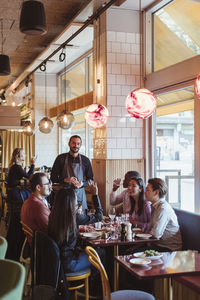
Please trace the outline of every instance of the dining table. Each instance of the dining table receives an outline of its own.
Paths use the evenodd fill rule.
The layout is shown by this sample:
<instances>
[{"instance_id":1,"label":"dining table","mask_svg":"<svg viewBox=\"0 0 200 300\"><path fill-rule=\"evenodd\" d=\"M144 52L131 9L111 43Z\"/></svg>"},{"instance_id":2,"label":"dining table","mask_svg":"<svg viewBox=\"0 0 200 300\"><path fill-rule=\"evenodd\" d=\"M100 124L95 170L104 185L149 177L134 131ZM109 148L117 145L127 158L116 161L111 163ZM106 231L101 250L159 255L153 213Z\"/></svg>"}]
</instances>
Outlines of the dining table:
<instances>
[{"instance_id":1,"label":"dining table","mask_svg":"<svg viewBox=\"0 0 200 300\"><path fill-rule=\"evenodd\" d=\"M130 240L126 240L122 241L121 240L120 238L116 239L112 239L110 238L106 239L104 238L92 239L84 238L83 234L81 237L84 239L87 244L95 248L96 247L113 247L113 251L114 275L114 281L113 283L114 291L117 291L119 286L119 266L117 262L114 258L115 256L116 258L119 254L119 247L123 245L130 246L130 247L133 246L138 245L138 248L141 244L141 246L145 245L149 246L149 245L158 241L158 239L154 238L150 238L146 239L144 238L140 238L136 237Z\"/></svg>"},{"instance_id":2,"label":"dining table","mask_svg":"<svg viewBox=\"0 0 200 300\"><path fill-rule=\"evenodd\" d=\"M142 261L140 265L136 259L135 261L136 256L138 259L138 254L129 255L115 256L115 261L128 271L132 275L139 279L154 279L154 294L156 299L171 300L173 299L172 290L172 285L171 280L173 277L187 275L200 275L200 254L196 251L190 250L183 251L161 252L158 259L150 259L142 257L142 252L140 258ZM144 260L148 261L145 265Z\"/></svg>"}]
</instances>

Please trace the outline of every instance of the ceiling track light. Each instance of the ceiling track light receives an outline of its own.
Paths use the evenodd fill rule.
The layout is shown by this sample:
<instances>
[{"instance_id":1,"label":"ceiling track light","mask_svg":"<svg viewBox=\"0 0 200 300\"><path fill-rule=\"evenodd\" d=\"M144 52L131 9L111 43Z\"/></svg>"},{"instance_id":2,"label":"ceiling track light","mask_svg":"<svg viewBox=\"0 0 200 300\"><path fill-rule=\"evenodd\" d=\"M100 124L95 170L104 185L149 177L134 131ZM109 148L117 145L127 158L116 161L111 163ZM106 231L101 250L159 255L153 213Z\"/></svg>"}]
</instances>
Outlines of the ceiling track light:
<instances>
[{"instance_id":1,"label":"ceiling track light","mask_svg":"<svg viewBox=\"0 0 200 300\"><path fill-rule=\"evenodd\" d=\"M20 31L25 34L30 35L42 35L46 33L47 32L46 19L44 6L42 2L34 0L23 1L20 18Z\"/></svg>"}]
</instances>

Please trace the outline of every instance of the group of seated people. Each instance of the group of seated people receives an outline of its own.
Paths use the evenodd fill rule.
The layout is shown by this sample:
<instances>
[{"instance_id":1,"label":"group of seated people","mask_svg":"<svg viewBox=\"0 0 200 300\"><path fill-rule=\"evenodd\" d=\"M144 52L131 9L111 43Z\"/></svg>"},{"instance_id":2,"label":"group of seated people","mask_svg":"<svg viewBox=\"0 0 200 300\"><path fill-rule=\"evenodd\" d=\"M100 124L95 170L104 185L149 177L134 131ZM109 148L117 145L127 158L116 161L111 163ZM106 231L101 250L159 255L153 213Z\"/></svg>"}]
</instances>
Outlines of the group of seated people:
<instances>
[{"instance_id":1,"label":"group of seated people","mask_svg":"<svg viewBox=\"0 0 200 300\"><path fill-rule=\"evenodd\" d=\"M130 217L130 222L135 226L141 228L143 232L148 233L159 240L154 246L150 245L160 251L172 251L181 250L182 246L182 242L180 230L176 214L170 204L164 199L167 192L167 184L160 178L155 178L149 179L146 189L144 182L140 175L137 171L130 171L125 174L123 182L123 187L126 188L123 192L118 195L117 190L120 185L120 178L113 181L113 189L110 195L110 204L113 205L122 204L124 213L129 213Z\"/></svg>"},{"instance_id":2,"label":"group of seated people","mask_svg":"<svg viewBox=\"0 0 200 300\"><path fill-rule=\"evenodd\" d=\"M103 211L99 197L97 184L91 180L88 181L88 187L92 195L95 208L95 214L80 214L76 194L74 190L66 186L56 192L52 209L50 210L47 198L52 193L52 186L46 173L40 172L33 174L34 168L34 160L33 158L30 170L27 174L21 166L25 156L23 149L19 148L18 153L12 156L15 162L10 169L10 185L12 188L12 174L18 174L18 181L22 177L30 178L29 185L31 192L25 202L16 210L17 205L15 203L7 236L8 240L8 247L7 258L18 260L22 242L19 236L21 222L27 226L33 231L40 231L50 236L59 245L61 261L64 268L64 272L76 272L91 266L87 254L83 251L77 252L76 248L78 236L78 231L79 225L86 225L101 221L103 218ZM113 180L113 188L110 194L110 204L115 205L122 204L122 213L128 213L130 222L135 226L140 228L144 233L149 233L154 237L158 239L158 242L152 245L153 249L160 251L173 251L180 250L182 246L181 235L176 215L169 203L164 199L167 192L167 187L164 181L159 178L155 178L149 179L146 189L143 179L137 171L130 171L125 174L123 184L124 190L118 195L118 190L120 186L120 179ZM9 236L15 234L15 246L13 246L9 241ZM32 236L28 233L26 233L30 247L32 243ZM8 197L12 198L13 188L8 191ZM18 249L16 253L15 247Z\"/></svg>"}]
</instances>

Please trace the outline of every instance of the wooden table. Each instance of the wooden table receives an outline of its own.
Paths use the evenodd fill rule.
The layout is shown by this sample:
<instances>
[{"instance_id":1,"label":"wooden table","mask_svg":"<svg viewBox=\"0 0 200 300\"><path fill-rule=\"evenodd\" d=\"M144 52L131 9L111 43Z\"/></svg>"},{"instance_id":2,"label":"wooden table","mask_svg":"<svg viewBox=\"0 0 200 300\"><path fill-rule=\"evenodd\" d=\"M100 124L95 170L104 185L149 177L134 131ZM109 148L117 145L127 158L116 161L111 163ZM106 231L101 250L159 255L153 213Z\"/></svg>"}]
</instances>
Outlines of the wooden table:
<instances>
[{"instance_id":1,"label":"wooden table","mask_svg":"<svg viewBox=\"0 0 200 300\"><path fill-rule=\"evenodd\" d=\"M103 239L91 240L87 240L87 243L93 247L113 247L114 251L114 257L119 255L119 246L124 245L131 245L129 246L144 244L149 244L154 243L158 241L158 239L152 239L154 238L146 239L142 239L136 238L130 241L122 241L118 239L114 240L110 239L107 240ZM116 260L114 260L114 291L118 290L119 274L119 266Z\"/></svg>"},{"instance_id":2,"label":"wooden table","mask_svg":"<svg viewBox=\"0 0 200 300\"><path fill-rule=\"evenodd\" d=\"M200 274L200 254L196 251L189 250L187 251L182 251L166 252L162 253L163 257L158 260L153 261L149 264L145 266L134 266L129 262L133 255L121 256L115 256L115 260L123 267L134 276L140 279L157 279L170 278L167 280L168 290L169 291L165 291L165 295L163 295L162 299L171 299L172 296L169 290L171 277L182 275L196 275ZM155 292L156 294L156 289Z\"/></svg>"}]
</instances>

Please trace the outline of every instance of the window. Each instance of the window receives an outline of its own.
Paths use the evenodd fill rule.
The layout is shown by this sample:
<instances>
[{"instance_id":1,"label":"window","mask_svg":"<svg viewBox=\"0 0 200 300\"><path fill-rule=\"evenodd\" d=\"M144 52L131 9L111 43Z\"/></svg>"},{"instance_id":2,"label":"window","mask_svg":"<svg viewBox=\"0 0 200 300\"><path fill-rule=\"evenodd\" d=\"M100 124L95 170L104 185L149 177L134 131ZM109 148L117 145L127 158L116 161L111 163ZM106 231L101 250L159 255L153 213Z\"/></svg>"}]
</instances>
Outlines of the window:
<instances>
[{"instance_id":1,"label":"window","mask_svg":"<svg viewBox=\"0 0 200 300\"><path fill-rule=\"evenodd\" d=\"M192 57L200 54L200 26L199 28L200 17L199 13L200 7L200 2L193 0L174 0L154 13L153 17L154 19L154 71L156 71L172 65Z\"/></svg>"},{"instance_id":2,"label":"window","mask_svg":"<svg viewBox=\"0 0 200 300\"><path fill-rule=\"evenodd\" d=\"M60 99L60 103L64 103L65 101L65 94L64 89L66 83L66 100L70 100L77 97L85 94L93 89L93 56L91 55L82 60L78 63L69 69L65 73L60 76L60 88L61 92Z\"/></svg>"},{"instance_id":3,"label":"window","mask_svg":"<svg viewBox=\"0 0 200 300\"><path fill-rule=\"evenodd\" d=\"M194 194L194 92L192 87L183 89L158 96L158 105L156 121L156 159L155 176L163 178L166 182L168 186L168 194L166 199L172 206L191 211L195 211Z\"/></svg>"}]
</instances>

